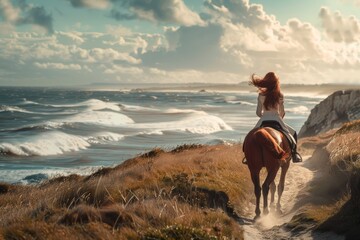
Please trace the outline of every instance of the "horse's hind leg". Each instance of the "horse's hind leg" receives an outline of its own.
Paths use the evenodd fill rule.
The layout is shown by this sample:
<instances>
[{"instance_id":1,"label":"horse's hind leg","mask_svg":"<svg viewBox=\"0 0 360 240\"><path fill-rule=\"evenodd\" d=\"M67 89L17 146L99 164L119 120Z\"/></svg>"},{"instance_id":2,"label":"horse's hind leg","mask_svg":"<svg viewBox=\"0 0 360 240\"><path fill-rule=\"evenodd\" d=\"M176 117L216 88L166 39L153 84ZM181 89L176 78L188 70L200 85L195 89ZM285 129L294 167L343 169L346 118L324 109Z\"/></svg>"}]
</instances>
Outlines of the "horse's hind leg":
<instances>
[{"instance_id":1,"label":"horse's hind leg","mask_svg":"<svg viewBox=\"0 0 360 240\"><path fill-rule=\"evenodd\" d=\"M275 198L274 200L276 189L276 185L274 180L270 185L270 191L271 195L270 206L272 209L275 209L274 205L275 206L275 204L274 204Z\"/></svg>"},{"instance_id":2,"label":"horse's hind leg","mask_svg":"<svg viewBox=\"0 0 360 240\"><path fill-rule=\"evenodd\" d=\"M270 187L270 185L274 180L276 176L277 170L278 172L278 167L274 167L276 168L268 169L268 174L262 186L263 200L264 201L263 210L264 214L268 214L269 213L268 206L268 194Z\"/></svg>"},{"instance_id":3,"label":"horse's hind leg","mask_svg":"<svg viewBox=\"0 0 360 240\"><path fill-rule=\"evenodd\" d=\"M277 208L277 212L282 213L281 208L281 203L280 203L283 192L284 191L285 181L286 174L289 167L289 164L284 166L281 169L281 174L278 186L278 195Z\"/></svg>"},{"instance_id":4,"label":"horse's hind leg","mask_svg":"<svg viewBox=\"0 0 360 240\"><path fill-rule=\"evenodd\" d=\"M260 205L261 189L260 182L259 171L255 171L257 172L251 173L251 177L254 185L254 191L256 198L256 207L255 212L256 214L255 219L259 218L261 213L260 209Z\"/></svg>"}]
</instances>

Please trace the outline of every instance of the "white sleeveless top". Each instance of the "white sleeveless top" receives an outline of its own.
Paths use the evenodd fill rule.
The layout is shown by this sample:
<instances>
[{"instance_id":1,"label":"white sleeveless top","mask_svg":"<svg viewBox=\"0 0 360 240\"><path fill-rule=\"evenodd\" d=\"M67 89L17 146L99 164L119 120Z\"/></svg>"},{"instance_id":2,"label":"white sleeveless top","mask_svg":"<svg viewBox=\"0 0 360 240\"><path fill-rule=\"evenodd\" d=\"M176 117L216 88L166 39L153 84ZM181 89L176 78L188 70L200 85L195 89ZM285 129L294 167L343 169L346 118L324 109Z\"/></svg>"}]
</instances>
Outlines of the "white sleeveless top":
<instances>
[{"instance_id":1,"label":"white sleeveless top","mask_svg":"<svg viewBox=\"0 0 360 240\"><path fill-rule=\"evenodd\" d=\"M285 114L284 107L284 101L283 97L280 98L280 102L276 106L266 110L264 106L265 96L260 94L258 96L258 100L256 114L261 118L264 114L266 112L271 112L276 113L282 118L283 118Z\"/></svg>"},{"instance_id":2,"label":"white sleeveless top","mask_svg":"<svg viewBox=\"0 0 360 240\"><path fill-rule=\"evenodd\" d=\"M284 105L284 100L285 99L281 98L279 103L274 107L269 109L265 109L264 105L265 97L264 95L259 94L258 99L258 101L256 113L260 118L255 127L260 127L263 121L267 121L271 120L279 122L283 129L289 131L289 129L287 125L283 120L284 114L285 116Z\"/></svg>"}]
</instances>

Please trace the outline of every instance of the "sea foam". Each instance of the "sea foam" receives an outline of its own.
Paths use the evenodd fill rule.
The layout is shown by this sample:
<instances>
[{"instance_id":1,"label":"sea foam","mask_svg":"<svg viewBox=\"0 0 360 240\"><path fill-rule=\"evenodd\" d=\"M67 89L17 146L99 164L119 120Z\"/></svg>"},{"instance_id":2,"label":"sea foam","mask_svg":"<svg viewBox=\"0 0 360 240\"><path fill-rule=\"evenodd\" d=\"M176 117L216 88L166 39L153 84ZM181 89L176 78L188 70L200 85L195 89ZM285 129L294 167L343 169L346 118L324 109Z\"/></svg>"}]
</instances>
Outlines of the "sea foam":
<instances>
[{"instance_id":1,"label":"sea foam","mask_svg":"<svg viewBox=\"0 0 360 240\"><path fill-rule=\"evenodd\" d=\"M4 170L0 169L0 182L4 181L12 183L21 183L25 184L42 182L40 181L44 180L49 179L60 176L66 176L72 174L84 175L88 175L98 170L102 166L85 166L87 167L67 168L48 168L36 169L12 170L8 169Z\"/></svg>"},{"instance_id":2,"label":"sea foam","mask_svg":"<svg viewBox=\"0 0 360 240\"><path fill-rule=\"evenodd\" d=\"M52 131L54 132L49 132L30 137L21 142L5 143L0 143L0 152L8 155L27 156L39 156L56 155L61 154L65 152L76 151L89 147L91 145L86 140L81 137L64 133L57 131Z\"/></svg>"},{"instance_id":3,"label":"sea foam","mask_svg":"<svg viewBox=\"0 0 360 240\"><path fill-rule=\"evenodd\" d=\"M25 100L22 104L30 104L48 106L58 108L67 108L82 107L86 107L90 110L98 110L109 109L115 111L119 111L121 110L120 106L116 103L112 102L107 102L97 99L90 99L79 103L71 104L44 104L32 101Z\"/></svg>"},{"instance_id":4,"label":"sea foam","mask_svg":"<svg viewBox=\"0 0 360 240\"><path fill-rule=\"evenodd\" d=\"M151 123L135 124L133 127L145 129L149 129L150 132L154 132L159 133L159 131L173 131L188 132L196 134L208 134L224 130L232 130L232 128L228 125L220 118L216 116L205 114L206 115L199 114L195 114L177 121L172 121L155 123Z\"/></svg>"},{"instance_id":5,"label":"sea foam","mask_svg":"<svg viewBox=\"0 0 360 240\"><path fill-rule=\"evenodd\" d=\"M76 123L74 122L99 125L112 126L122 126L128 124L134 123L134 121L129 117L123 114L114 112L100 111L85 111L80 113L63 119L59 119L58 122L67 123Z\"/></svg>"},{"instance_id":6,"label":"sea foam","mask_svg":"<svg viewBox=\"0 0 360 240\"><path fill-rule=\"evenodd\" d=\"M15 106L13 106L1 105L0 108L0 112L16 112L29 113L33 113L33 112L25 110L25 109Z\"/></svg>"},{"instance_id":7,"label":"sea foam","mask_svg":"<svg viewBox=\"0 0 360 240\"><path fill-rule=\"evenodd\" d=\"M23 141L14 142L8 143L0 143L0 153L7 155L24 156L42 156L57 155L62 154L66 152L72 152L77 151L88 148L93 144L99 144L106 142L117 141L121 140L125 136L120 134L109 132L102 132L96 133L92 136L78 136L57 131L53 131L51 132L43 133L29 138Z\"/></svg>"},{"instance_id":8,"label":"sea foam","mask_svg":"<svg viewBox=\"0 0 360 240\"><path fill-rule=\"evenodd\" d=\"M310 111L306 106L299 106L291 108L286 108L285 111L286 112L294 113L295 114L308 115Z\"/></svg>"}]
</instances>

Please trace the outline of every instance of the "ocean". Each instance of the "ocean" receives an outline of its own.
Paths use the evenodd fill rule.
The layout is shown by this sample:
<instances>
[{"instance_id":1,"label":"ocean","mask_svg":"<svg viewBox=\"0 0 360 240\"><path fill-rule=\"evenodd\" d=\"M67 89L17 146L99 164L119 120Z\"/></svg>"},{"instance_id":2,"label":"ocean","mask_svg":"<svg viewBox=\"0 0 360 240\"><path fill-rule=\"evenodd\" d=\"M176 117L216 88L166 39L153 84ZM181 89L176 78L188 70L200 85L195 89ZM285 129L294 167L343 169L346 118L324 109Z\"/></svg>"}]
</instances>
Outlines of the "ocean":
<instances>
[{"instance_id":1,"label":"ocean","mask_svg":"<svg viewBox=\"0 0 360 240\"><path fill-rule=\"evenodd\" d=\"M187 91L149 91L138 89L122 91L99 91L72 89L38 88L0 87L0 181L11 183L35 183L50 177L73 174L89 174L102 167L118 165L125 160L158 147L168 151L182 144L232 144L242 141L247 133L256 123L258 119L255 113L257 100L257 92ZM285 121L298 131L306 120L312 108L325 97L319 96L299 96L295 94L287 96L285 91Z\"/></svg>"}]
</instances>

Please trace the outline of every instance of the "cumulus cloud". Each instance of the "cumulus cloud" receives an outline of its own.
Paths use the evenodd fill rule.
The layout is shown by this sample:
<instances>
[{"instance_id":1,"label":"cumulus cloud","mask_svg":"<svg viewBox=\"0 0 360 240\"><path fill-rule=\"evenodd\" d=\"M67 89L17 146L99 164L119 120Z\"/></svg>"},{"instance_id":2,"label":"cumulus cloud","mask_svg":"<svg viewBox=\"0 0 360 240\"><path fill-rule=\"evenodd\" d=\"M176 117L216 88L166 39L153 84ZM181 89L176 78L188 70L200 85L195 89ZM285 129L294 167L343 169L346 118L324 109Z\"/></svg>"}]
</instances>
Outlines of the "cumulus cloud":
<instances>
[{"instance_id":1,"label":"cumulus cloud","mask_svg":"<svg viewBox=\"0 0 360 240\"><path fill-rule=\"evenodd\" d=\"M109 74L129 74L133 75L137 74L141 74L143 73L143 69L142 68L134 67L125 67L118 65L113 65L106 69L105 68L104 73Z\"/></svg>"},{"instance_id":2,"label":"cumulus cloud","mask_svg":"<svg viewBox=\"0 0 360 240\"><path fill-rule=\"evenodd\" d=\"M195 69L205 71L215 71L221 69L233 70L241 68L236 61L223 51L220 46L220 42L223 31L222 26L211 24L207 26L195 26L187 27L183 26L176 29L167 29L167 38L169 49L164 47L156 50L147 52L141 55L142 60L144 65L153 68L160 68L169 70L180 69Z\"/></svg>"},{"instance_id":3,"label":"cumulus cloud","mask_svg":"<svg viewBox=\"0 0 360 240\"><path fill-rule=\"evenodd\" d=\"M278 28L280 25L275 16L267 14L264 10L262 5L258 4L253 4L249 3L249 0L242 0L238 1L228 0L207 0L204 4L207 9L209 13L212 17L223 18L228 19L235 24L241 24L253 30L260 38L265 39L270 38L272 33L271 28Z\"/></svg>"},{"instance_id":4,"label":"cumulus cloud","mask_svg":"<svg viewBox=\"0 0 360 240\"><path fill-rule=\"evenodd\" d=\"M35 62L34 65L39 68L44 69L51 69L68 70L80 70L83 68L78 64L72 64L54 63L43 63Z\"/></svg>"},{"instance_id":5,"label":"cumulus cloud","mask_svg":"<svg viewBox=\"0 0 360 240\"><path fill-rule=\"evenodd\" d=\"M79 45L85 42L85 39L81 36L84 35L80 32L76 32L72 31L74 32L58 32L58 39L62 37L66 39L65 41L68 40L70 40L72 44L73 43L79 44Z\"/></svg>"},{"instance_id":6,"label":"cumulus cloud","mask_svg":"<svg viewBox=\"0 0 360 240\"><path fill-rule=\"evenodd\" d=\"M319 16L322 22L322 27L324 28L327 35L330 39L336 42L344 42L348 43L360 41L360 21L354 16L344 17L341 13L337 11L333 12L328 8L322 7L320 11Z\"/></svg>"},{"instance_id":7,"label":"cumulus cloud","mask_svg":"<svg viewBox=\"0 0 360 240\"><path fill-rule=\"evenodd\" d=\"M134 57L133 57L128 53L120 52L111 48L94 48L89 51L89 55L91 59L92 62L118 62L136 64L140 63L140 60Z\"/></svg>"},{"instance_id":8,"label":"cumulus cloud","mask_svg":"<svg viewBox=\"0 0 360 240\"><path fill-rule=\"evenodd\" d=\"M304 23L297 19L292 19L287 22L287 26L289 30L288 34L297 45L294 47L299 50L297 52L303 53L302 57L306 56L311 57L321 56L323 53L323 48L321 42L321 37L320 32L316 29L309 23Z\"/></svg>"},{"instance_id":9,"label":"cumulus cloud","mask_svg":"<svg viewBox=\"0 0 360 240\"><path fill-rule=\"evenodd\" d=\"M197 71L210 73L223 72L240 75L244 73L276 71L283 75L285 82L332 81L333 77L325 74L328 68L346 68L360 65L360 43L352 42L352 44L330 41L321 31L311 24L295 18L288 20L286 24L282 24L272 15L267 14L260 4L252 4L247 0L238 1L224 0L208 0L204 3L206 10L205 25L197 26L185 26L166 28L165 33L166 38L163 46L139 55L142 60L142 65L149 68L152 74L161 71L160 77L169 72L182 71ZM352 26L352 37L347 39L356 39L358 20L352 17L334 25L346 29L350 29L345 26ZM321 9L323 19L327 18ZM327 27L334 26L328 22ZM344 31L342 38L346 40Z\"/></svg>"},{"instance_id":10,"label":"cumulus cloud","mask_svg":"<svg viewBox=\"0 0 360 240\"><path fill-rule=\"evenodd\" d=\"M184 4L183 0L149 0L145 1L141 0L112 0L116 7L112 10L111 14L115 19L120 20L127 20L137 18L154 22L174 23L187 26L202 24L203 22L200 17L197 13L192 11Z\"/></svg>"},{"instance_id":11,"label":"cumulus cloud","mask_svg":"<svg viewBox=\"0 0 360 240\"><path fill-rule=\"evenodd\" d=\"M116 40L117 36L111 34L103 33L56 32L52 35L45 35L37 33L27 33L15 32L12 34L0 38L0 78L4 83L4 77L1 73L6 74L6 78L13 79L21 75L25 79L33 78L40 82L39 73L43 78L48 77L52 79L75 78L76 76L76 81L93 81L101 79L114 80L118 77L124 79L128 76L138 75L142 73L141 60L133 56L138 39L141 35L145 39L146 35L138 34L130 35L126 36L127 45L114 45L110 47L104 43L105 40L112 41ZM13 66L22 66L20 71Z\"/></svg>"},{"instance_id":12,"label":"cumulus cloud","mask_svg":"<svg viewBox=\"0 0 360 240\"><path fill-rule=\"evenodd\" d=\"M346 4L349 3L354 5L358 7L360 7L360 0L339 0L342 2Z\"/></svg>"},{"instance_id":13,"label":"cumulus cloud","mask_svg":"<svg viewBox=\"0 0 360 240\"><path fill-rule=\"evenodd\" d=\"M307 49L307 42L302 42L300 38L295 39L289 26L281 26L279 22L272 16L267 15L261 6L256 4L251 4L247 1L209 0L204 3L207 10L207 24L202 26L183 26L176 28L167 28L166 32L167 48L159 49L146 53L141 56L144 65L155 68L160 68L171 70L178 68L183 69L193 69L205 71L226 71L238 73L259 66L263 69L275 66L275 60L282 61L291 50L300 47L297 45L303 45L303 49ZM306 38L312 38L312 36L303 35Z\"/></svg>"},{"instance_id":14,"label":"cumulus cloud","mask_svg":"<svg viewBox=\"0 0 360 240\"><path fill-rule=\"evenodd\" d=\"M47 13L44 7L40 6L35 6L28 4L24 1L19 1L19 5L15 6L8 0L0 0L0 15L6 23L14 25L20 25L29 24L43 28L46 32L50 33L54 33L52 15Z\"/></svg>"},{"instance_id":15,"label":"cumulus cloud","mask_svg":"<svg viewBox=\"0 0 360 240\"><path fill-rule=\"evenodd\" d=\"M337 81L340 75L334 71L345 73L347 69L353 69L360 66L359 20L354 17L346 17L325 7L320 9L319 14L322 24L321 28L294 18L282 24L274 16L267 13L261 5L251 3L247 0L205 0L203 13L197 14L186 7L182 0L149 0L145 1L135 0L109 0L103 2L120 21L127 17L172 24L163 28L163 33L147 34L137 32L133 29L115 26L105 26L105 32L79 32L75 31L57 32L49 36L33 33L15 33L5 38L0 38L0 67L16 74L16 70L10 66L19 65L48 73L55 72L65 74L67 70L82 79L89 80L149 82L192 82L196 81L217 82L233 82L246 81L251 73L264 74L269 71L276 71L284 82L315 83ZM1 16L4 20L3 30L19 23L19 19L26 17L29 10L19 5L13 5L7 0L0 0ZM92 5L97 1L83 0L71 0L75 7L104 8L105 5ZM352 82L356 78L346 77Z\"/></svg>"},{"instance_id":16,"label":"cumulus cloud","mask_svg":"<svg viewBox=\"0 0 360 240\"><path fill-rule=\"evenodd\" d=\"M20 15L20 9L13 6L9 0L0 0L0 15L5 21L6 22L14 23L19 19Z\"/></svg>"}]
</instances>

